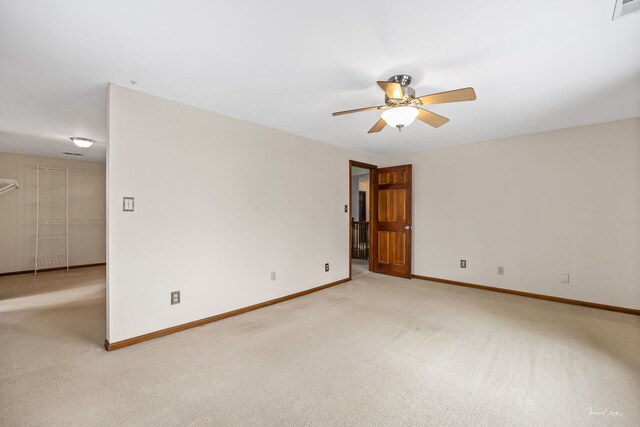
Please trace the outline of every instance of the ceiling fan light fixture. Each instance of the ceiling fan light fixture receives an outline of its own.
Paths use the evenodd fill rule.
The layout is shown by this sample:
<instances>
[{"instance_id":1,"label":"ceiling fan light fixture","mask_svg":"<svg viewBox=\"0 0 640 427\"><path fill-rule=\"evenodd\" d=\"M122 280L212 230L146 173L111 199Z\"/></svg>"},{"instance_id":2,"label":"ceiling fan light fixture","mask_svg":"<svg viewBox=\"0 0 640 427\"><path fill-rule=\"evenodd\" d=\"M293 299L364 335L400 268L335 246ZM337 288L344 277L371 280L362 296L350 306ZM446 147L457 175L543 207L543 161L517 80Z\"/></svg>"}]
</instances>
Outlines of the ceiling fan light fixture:
<instances>
[{"instance_id":1,"label":"ceiling fan light fixture","mask_svg":"<svg viewBox=\"0 0 640 427\"><path fill-rule=\"evenodd\" d=\"M386 81L376 81L385 94L385 103L380 105L335 112L331 115L336 116L372 110L383 110L381 117L367 133L371 134L380 132L387 126L395 127L400 130L404 127L409 125L416 119L434 128L438 128L447 123L449 119L423 108L424 105L441 104L466 101L472 101L477 99L474 89L470 87L458 89L416 97L414 89L408 86L411 82L411 75L395 75Z\"/></svg>"},{"instance_id":2,"label":"ceiling fan light fixture","mask_svg":"<svg viewBox=\"0 0 640 427\"><path fill-rule=\"evenodd\" d=\"M409 125L413 122L418 115L418 110L416 107L408 106L399 106L401 107L396 107L385 110L381 115L381 118L390 126L396 127L400 129Z\"/></svg>"},{"instance_id":3,"label":"ceiling fan light fixture","mask_svg":"<svg viewBox=\"0 0 640 427\"><path fill-rule=\"evenodd\" d=\"M95 142L95 140L79 137L71 137L70 140L77 146L81 148L87 148L92 146Z\"/></svg>"}]
</instances>

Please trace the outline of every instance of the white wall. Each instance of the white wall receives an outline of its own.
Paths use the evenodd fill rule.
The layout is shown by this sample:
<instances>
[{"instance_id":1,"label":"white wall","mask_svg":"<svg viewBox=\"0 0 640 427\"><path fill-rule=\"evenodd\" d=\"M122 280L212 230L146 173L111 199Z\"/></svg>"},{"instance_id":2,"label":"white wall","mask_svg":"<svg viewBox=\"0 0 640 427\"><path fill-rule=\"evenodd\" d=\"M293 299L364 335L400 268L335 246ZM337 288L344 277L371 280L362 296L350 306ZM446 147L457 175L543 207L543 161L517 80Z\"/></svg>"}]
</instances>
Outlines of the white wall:
<instances>
[{"instance_id":1,"label":"white wall","mask_svg":"<svg viewBox=\"0 0 640 427\"><path fill-rule=\"evenodd\" d=\"M388 157L383 162L388 165L413 163L413 193L414 233L413 262L414 274L486 285L632 308L640 308L640 118L626 120ZM560 283L561 273L571 273L570 285ZM496 275L496 266L505 266L505 276ZM460 259L467 259L467 269L458 268Z\"/></svg>"},{"instance_id":2,"label":"white wall","mask_svg":"<svg viewBox=\"0 0 640 427\"><path fill-rule=\"evenodd\" d=\"M369 199L370 195L369 192L370 174L366 174L358 177L358 190L366 192L365 211L366 209L365 216L366 221L370 221L370 203Z\"/></svg>"},{"instance_id":3,"label":"white wall","mask_svg":"<svg viewBox=\"0 0 640 427\"><path fill-rule=\"evenodd\" d=\"M0 178L18 179L20 188L0 195L0 273L30 270L34 268L34 243L36 208L36 165L64 168L104 171L106 166L101 163L4 153L0 153ZM82 175L70 174L69 183L69 218L105 220L105 175ZM71 265L79 265L105 262L105 224L84 225L70 225L70 249L69 260ZM47 240L40 242L39 255L43 269L42 261L65 261L60 256L66 254L65 240ZM41 202L64 202L64 190L41 190ZM41 185L64 185L64 174L41 173ZM64 209L50 207L41 209L41 220L64 218ZM42 225L41 232L47 234L64 234L64 225Z\"/></svg>"},{"instance_id":4,"label":"white wall","mask_svg":"<svg viewBox=\"0 0 640 427\"><path fill-rule=\"evenodd\" d=\"M348 277L349 218L343 207L348 201L349 159L381 165L414 164L414 274L423 275L640 309L640 118L390 157L379 159L116 86L111 86L108 162L109 229L108 234L108 340L117 341L243 307ZM136 212L121 212L122 196L136 196ZM173 290L182 290L182 304L171 307L168 297ZM560 273L571 273L571 284L560 284ZM496 266L505 266L505 276L496 276ZM468 269L459 269L459 259L467 259ZM277 270L277 282L269 281L269 272ZM331 272L324 273L324 262L331 263ZM311 179L299 181L301 174Z\"/></svg>"},{"instance_id":5,"label":"white wall","mask_svg":"<svg viewBox=\"0 0 640 427\"><path fill-rule=\"evenodd\" d=\"M111 84L109 91L108 195L109 199L108 264L108 340L113 342L236 309L336 281L348 277L349 218L343 207L348 203L349 160L370 161L368 156L247 122L223 116ZM122 212L122 196L135 196L135 213ZM181 290L181 305L170 306L170 291ZM270 271L277 271L277 282L270 282ZM325 273L324 262L330 262L331 270Z\"/></svg>"},{"instance_id":6,"label":"white wall","mask_svg":"<svg viewBox=\"0 0 640 427\"><path fill-rule=\"evenodd\" d=\"M369 174L368 170L356 167L352 168L351 185L351 193L352 199L351 203L352 211L351 216L357 221L359 218L359 192L363 191L367 193L366 198L366 208L365 217L368 222L370 213L369 202Z\"/></svg>"},{"instance_id":7,"label":"white wall","mask_svg":"<svg viewBox=\"0 0 640 427\"><path fill-rule=\"evenodd\" d=\"M359 176L355 175L351 175L351 217L357 221L359 217Z\"/></svg>"}]
</instances>

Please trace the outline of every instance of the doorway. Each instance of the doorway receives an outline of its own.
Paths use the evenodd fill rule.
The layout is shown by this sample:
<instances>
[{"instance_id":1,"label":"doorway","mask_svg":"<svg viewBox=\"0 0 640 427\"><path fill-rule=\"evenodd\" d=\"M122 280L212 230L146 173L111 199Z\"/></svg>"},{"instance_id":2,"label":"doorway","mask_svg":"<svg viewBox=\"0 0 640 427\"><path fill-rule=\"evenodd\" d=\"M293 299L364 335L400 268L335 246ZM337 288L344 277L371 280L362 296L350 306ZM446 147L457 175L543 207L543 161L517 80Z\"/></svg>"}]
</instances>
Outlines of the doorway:
<instances>
[{"instance_id":1,"label":"doorway","mask_svg":"<svg viewBox=\"0 0 640 427\"><path fill-rule=\"evenodd\" d=\"M376 169L377 166L355 161L349 161L349 245L350 268L349 275L350 278L355 278L372 271L371 256L371 223L373 211L372 171Z\"/></svg>"},{"instance_id":2,"label":"doorway","mask_svg":"<svg viewBox=\"0 0 640 427\"><path fill-rule=\"evenodd\" d=\"M407 278L411 278L412 214L412 166L408 165L380 168L374 165L353 161L349 161L349 278L353 279L369 272L373 272Z\"/></svg>"},{"instance_id":3,"label":"doorway","mask_svg":"<svg viewBox=\"0 0 640 427\"><path fill-rule=\"evenodd\" d=\"M4 153L0 153L0 170L18 184L14 190L0 194L0 218L7 218L4 227L0 225L0 236L7 236L7 243L0 251L0 323L7 326L4 337L16 325L20 325L20 332L13 337L18 346L38 341L41 354L56 352L61 343L92 344L99 346L103 341L105 332L106 282L105 262L106 250L106 184L105 165L96 162ZM42 336L50 338L43 341Z\"/></svg>"}]
</instances>

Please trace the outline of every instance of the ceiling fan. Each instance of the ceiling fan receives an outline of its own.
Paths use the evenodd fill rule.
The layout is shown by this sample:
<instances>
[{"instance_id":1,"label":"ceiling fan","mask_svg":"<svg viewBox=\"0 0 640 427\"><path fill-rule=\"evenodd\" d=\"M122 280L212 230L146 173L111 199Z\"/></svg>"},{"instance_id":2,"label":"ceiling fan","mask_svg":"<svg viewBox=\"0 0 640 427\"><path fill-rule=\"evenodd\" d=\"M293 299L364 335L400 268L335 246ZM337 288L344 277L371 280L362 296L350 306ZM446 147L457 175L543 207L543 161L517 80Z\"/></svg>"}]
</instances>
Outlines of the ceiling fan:
<instances>
[{"instance_id":1,"label":"ceiling fan","mask_svg":"<svg viewBox=\"0 0 640 427\"><path fill-rule=\"evenodd\" d=\"M336 112L331 115L336 116L370 110L383 110L380 120L367 132L372 133L380 132L387 124L400 130L413 122L415 118L436 128L448 123L449 119L422 108L423 105L437 104L466 101L472 101L476 99L475 91L471 87L416 97L414 89L409 86L412 79L410 75L400 74L392 77L387 81L376 82L385 93L385 105L368 107Z\"/></svg>"}]
</instances>

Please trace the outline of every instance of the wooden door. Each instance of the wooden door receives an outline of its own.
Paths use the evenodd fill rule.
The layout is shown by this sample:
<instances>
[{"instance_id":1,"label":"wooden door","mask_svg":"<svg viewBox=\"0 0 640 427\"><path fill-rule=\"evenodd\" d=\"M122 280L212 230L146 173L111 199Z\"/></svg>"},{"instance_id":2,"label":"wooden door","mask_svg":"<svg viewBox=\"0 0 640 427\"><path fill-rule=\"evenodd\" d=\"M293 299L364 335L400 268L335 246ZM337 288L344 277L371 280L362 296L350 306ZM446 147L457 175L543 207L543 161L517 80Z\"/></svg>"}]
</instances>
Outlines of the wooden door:
<instances>
[{"instance_id":1,"label":"wooden door","mask_svg":"<svg viewBox=\"0 0 640 427\"><path fill-rule=\"evenodd\" d=\"M409 278L411 277L411 214L412 210L411 199L412 165L407 165L393 167L381 168L373 171L375 215L372 215L372 228L371 232L375 234L371 256L373 261L373 271L379 273Z\"/></svg>"}]
</instances>

